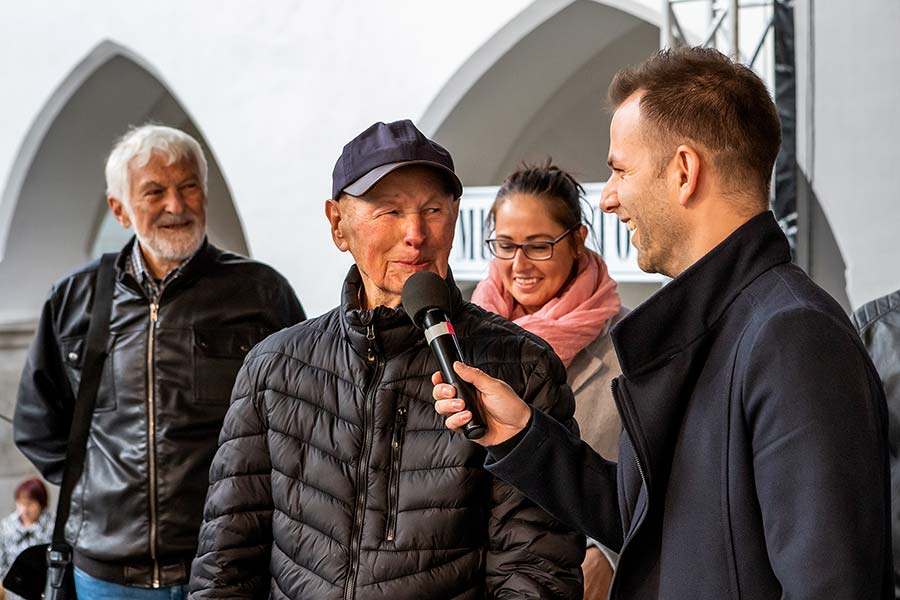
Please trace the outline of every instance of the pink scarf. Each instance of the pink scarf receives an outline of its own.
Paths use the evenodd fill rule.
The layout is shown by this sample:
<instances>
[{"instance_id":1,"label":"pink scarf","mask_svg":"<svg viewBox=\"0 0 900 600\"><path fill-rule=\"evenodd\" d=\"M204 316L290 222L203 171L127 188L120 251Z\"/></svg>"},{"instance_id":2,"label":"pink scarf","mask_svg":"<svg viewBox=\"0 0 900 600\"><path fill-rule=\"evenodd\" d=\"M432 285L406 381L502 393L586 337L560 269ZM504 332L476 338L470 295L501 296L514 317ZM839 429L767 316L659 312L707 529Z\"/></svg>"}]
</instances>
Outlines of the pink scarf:
<instances>
[{"instance_id":1,"label":"pink scarf","mask_svg":"<svg viewBox=\"0 0 900 600\"><path fill-rule=\"evenodd\" d=\"M489 311L499 314L547 341L567 367L575 355L598 337L608 320L619 312L621 305L616 282L609 276L607 267L601 257L595 252L585 249L578 261L577 273L574 279L555 297L550 300L535 313L527 314L504 287L497 266L497 259L492 261L487 278L479 283L472 296L472 302Z\"/></svg>"}]
</instances>

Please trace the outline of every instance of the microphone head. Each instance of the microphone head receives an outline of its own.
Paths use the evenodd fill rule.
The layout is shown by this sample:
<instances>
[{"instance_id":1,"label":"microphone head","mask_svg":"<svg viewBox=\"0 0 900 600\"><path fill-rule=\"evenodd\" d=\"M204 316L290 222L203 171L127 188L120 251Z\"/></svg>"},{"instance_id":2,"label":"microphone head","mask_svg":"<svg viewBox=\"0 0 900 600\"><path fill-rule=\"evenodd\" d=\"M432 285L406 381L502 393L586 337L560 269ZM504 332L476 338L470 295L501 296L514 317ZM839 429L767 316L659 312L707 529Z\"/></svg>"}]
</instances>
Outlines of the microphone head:
<instances>
[{"instance_id":1,"label":"microphone head","mask_svg":"<svg viewBox=\"0 0 900 600\"><path fill-rule=\"evenodd\" d=\"M449 315L451 311L450 292L445 280L435 273L428 271L419 271L410 276L404 284L401 294L403 308L417 327L422 327L422 319L426 311L434 308L441 309L445 314Z\"/></svg>"}]
</instances>

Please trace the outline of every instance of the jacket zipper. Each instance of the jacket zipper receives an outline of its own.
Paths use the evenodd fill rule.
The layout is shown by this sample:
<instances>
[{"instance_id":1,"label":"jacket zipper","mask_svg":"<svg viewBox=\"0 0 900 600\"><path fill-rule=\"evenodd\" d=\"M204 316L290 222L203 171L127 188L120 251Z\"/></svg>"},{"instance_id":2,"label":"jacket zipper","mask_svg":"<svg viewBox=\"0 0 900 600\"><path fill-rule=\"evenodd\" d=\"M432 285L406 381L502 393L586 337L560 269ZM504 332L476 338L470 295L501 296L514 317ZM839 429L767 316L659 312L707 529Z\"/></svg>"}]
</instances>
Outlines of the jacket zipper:
<instances>
[{"instance_id":1,"label":"jacket zipper","mask_svg":"<svg viewBox=\"0 0 900 600\"><path fill-rule=\"evenodd\" d=\"M383 372L383 363L376 349L374 324L369 323L367 327L366 338L368 342L367 357L367 362L375 368L366 393L364 412L364 440L359 462L357 466L357 488L356 509L352 528L350 550L350 569L347 577L344 600L352 600L354 596L362 537L362 523L365 513L367 494L366 476L371 453L372 439L374 435L374 397Z\"/></svg>"},{"instance_id":2,"label":"jacket zipper","mask_svg":"<svg viewBox=\"0 0 900 600\"><path fill-rule=\"evenodd\" d=\"M634 444L634 432L630 427L629 419L626 417L626 413L623 409L623 403L618 393L618 377L612 379L611 384L612 395L618 411L622 418L622 422L627 434L627 441L633 455L643 487L647 488L647 506L643 514L646 515L649 510L650 492L644 472L641 460ZM614 572L612 580L610 584L609 598L615 598L617 578L619 568L617 567ZM620 559L628 545L632 538L629 538L624 541L619 553ZM641 523L637 523L631 530L635 530ZM627 536L627 531L622 533Z\"/></svg>"},{"instance_id":3,"label":"jacket zipper","mask_svg":"<svg viewBox=\"0 0 900 600\"><path fill-rule=\"evenodd\" d=\"M407 416L407 407L398 407L396 414L391 443L391 464L389 480L386 530L386 541L393 542L395 537L396 525L398 513L400 461L403 441L403 437Z\"/></svg>"},{"instance_id":4,"label":"jacket zipper","mask_svg":"<svg viewBox=\"0 0 900 600\"><path fill-rule=\"evenodd\" d=\"M155 431L155 387L154 354L155 332L158 321L158 303L150 302L150 321L147 357L148 411L148 447L150 502L150 552L153 563L152 588L160 588L160 576L157 552L158 520L157 498Z\"/></svg>"}]
</instances>

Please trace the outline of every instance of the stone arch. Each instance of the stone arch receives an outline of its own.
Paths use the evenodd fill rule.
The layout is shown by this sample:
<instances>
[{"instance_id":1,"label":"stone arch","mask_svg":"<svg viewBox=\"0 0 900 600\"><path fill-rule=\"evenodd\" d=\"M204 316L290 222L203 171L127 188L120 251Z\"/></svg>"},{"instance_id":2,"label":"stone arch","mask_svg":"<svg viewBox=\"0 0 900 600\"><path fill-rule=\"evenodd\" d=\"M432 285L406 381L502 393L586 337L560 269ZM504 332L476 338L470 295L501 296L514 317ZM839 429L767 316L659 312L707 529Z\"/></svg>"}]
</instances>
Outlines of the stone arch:
<instances>
[{"instance_id":1,"label":"stone arch","mask_svg":"<svg viewBox=\"0 0 900 600\"><path fill-rule=\"evenodd\" d=\"M452 151L461 180L468 186L495 186L523 160L538 161L549 156L584 182L605 181L610 116L606 108L606 90L615 72L621 67L641 61L659 48L659 15L642 2L579 0L554 2L534 1L505 25L467 60L442 88L419 121L424 131ZM634 306L658 288L659 283L619 283L626 304Z\"/></svg>"},{"instance_id":2,"label":"stone arch","mask_svg":"<svg viewBox=\"0 0 900 600\"><path fill-rule=\"evenodd\" d=\"M155 69L137 54L112 41L103 41L72 69L40 110L21 145L0 202L0 281L15 282L18 292L0 299L0 322L32 320L37 314L50 282L99 253L120 247L130 234L109 221L105 200L104 161L114 139L131 125L154 121L185 129L199 140L206 150L209 166L209 238L216 244L246 255L248 245L228 186L211 149L189 113Z\"/></svg>"}]
</instances>

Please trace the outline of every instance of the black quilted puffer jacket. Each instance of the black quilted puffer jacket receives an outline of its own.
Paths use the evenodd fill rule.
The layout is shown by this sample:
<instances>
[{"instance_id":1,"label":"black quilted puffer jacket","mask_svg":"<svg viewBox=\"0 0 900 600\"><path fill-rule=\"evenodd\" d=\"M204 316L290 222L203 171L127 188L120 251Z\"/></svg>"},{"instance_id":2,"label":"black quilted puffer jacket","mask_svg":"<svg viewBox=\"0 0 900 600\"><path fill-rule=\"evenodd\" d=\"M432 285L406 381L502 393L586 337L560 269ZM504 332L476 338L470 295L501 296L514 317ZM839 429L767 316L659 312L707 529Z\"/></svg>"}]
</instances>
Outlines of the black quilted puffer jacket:
<instances>
[{"instance_id":1,"label":"black quilted puffer jacket","mask_svg":"<svg viewBox=\"0 0 900 600\"><path fill-rule=\"evenodd\" d=\"M420 332L400 309L361 310L358 305L359 273L353 266L344 285L342 307L267 338L249 354L239 374L210 475L210 484L191 582L191 598L359 599L582 598L583 539L484 470L483 448L446 429L433 407L431 376L438 367ZM468 362L507 382L526 400L574 429L574 402L562 364L546 343L511 323L462 300L453 280L453 323Z\"/></svg>"}]
</instances>

